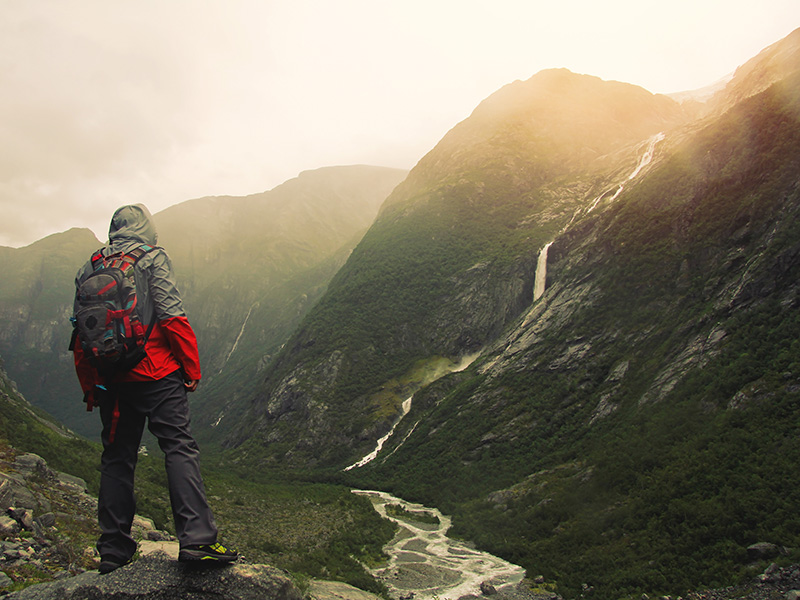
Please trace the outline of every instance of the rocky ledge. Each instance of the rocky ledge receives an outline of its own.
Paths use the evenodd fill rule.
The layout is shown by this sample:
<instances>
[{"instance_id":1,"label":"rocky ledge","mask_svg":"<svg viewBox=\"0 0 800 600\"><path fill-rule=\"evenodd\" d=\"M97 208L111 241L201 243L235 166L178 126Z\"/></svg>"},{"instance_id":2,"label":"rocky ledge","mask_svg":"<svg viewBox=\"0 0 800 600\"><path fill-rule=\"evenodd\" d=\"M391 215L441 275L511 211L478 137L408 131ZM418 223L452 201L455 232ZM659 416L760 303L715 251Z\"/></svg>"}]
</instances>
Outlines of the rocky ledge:
<instances>
[{"instance_id":1,"label":"rocky ledge","mask_svg":"<svg viewBox=\"0 0 800 600\"><path fill-rule=\"evenodd\" d=\"M175 600L179 599L206 600L300 600L303 596L287 576L276 568L266 565L252 565L240 563L212 568L193 566L177 562L164 554L156 553L142 558L109 574L101 575L95 570L62 580L38 584L6 596L3 600L80 600L105 598L119 600Z\"/></svg>"},{"instance_id":2,"label":"rocky ledge","mask_svg":"<svg viewBox=\"0 0 800 600\"><path fill-rule=\"evenodd\" d=\"M35 454L17 452L9 446L0 444L0 595L33 583L67 578L98 568L98 557L94 546L99 533L96 522L97 500L87 492L86 483L80 478L51 469L41 457ZM174 538L167 532L156 530L152 521L137 515L134 521L133 534L143 544L150 544L156 549L158 543Z\"/></svg>"}]
</instances>

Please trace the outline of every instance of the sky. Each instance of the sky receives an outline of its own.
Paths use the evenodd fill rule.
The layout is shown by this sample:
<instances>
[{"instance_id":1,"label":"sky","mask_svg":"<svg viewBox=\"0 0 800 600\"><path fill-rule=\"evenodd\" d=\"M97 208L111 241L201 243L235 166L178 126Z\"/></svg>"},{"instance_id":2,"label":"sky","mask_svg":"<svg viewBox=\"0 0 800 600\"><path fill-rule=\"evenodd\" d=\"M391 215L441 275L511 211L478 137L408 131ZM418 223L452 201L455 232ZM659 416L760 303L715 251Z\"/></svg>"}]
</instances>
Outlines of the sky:
<instances>
[{"instance_id":1,"label":"sky","mask_svg":"<svg viewBox=\"0 0 800 600\"><path fill-rule=\"evenodd\" d=\"M800 25L800 0L558 0L89 0L0 0L0 245L18 247L73 227L89 227L104 242L111 214L121 205L142 202L154 213L186 200L213 195L243 196L268 190L306 170L335 165L368 164L410 169L485 98L504 85L553 67L639 85L656 94L698 89L715 82Z\"/></svg>"}]
</instances>

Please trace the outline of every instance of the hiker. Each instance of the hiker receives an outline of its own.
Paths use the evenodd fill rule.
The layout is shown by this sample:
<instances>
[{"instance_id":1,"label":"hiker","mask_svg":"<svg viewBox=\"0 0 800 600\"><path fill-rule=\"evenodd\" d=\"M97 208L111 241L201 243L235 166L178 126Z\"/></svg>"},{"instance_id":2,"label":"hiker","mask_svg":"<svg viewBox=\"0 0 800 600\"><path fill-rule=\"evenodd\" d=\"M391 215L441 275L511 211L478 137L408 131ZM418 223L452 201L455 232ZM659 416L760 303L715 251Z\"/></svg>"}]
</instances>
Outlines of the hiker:
<instances>
[{"instance_id":1,"label":"hiker","mask_svg":"<svg viewBox=\"0 0 800 600\"><path fill-rule=\"evenodd\" d=\"M191 433L187 392L196 391L201 375L196 337L185 314L167 253L156 245L157 235L150 213L143 204L120 207L112 217L108 242L77 272L73 343L74 361L88 410L99 405L102 423L101 481L98 502L100 573L107 573L129 562L138 548L130 533L135 512L134 471L146 419L164 454L172 510L180 548L179 561L233 562L239 555L217 543L217 528L206 497L199 466L199 449ZM102 295L114 286L128 286L127 308L110 311ZM122 324L114 329L106 324L117 318ZM115 346L116 336L126 337Z\"/></svg>"}]
</instances>

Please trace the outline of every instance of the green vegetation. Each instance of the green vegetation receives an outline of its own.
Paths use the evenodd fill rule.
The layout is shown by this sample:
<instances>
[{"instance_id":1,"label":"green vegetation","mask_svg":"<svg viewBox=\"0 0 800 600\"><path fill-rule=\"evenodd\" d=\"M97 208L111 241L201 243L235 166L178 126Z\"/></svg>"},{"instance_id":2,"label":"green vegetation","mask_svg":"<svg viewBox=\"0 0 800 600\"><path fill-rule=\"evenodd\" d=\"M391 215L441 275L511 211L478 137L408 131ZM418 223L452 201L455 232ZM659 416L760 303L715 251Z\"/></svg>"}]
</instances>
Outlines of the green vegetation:
<instances>
[{"instance_id":1,"label":"green vegetation","mask_svg":"<svg viewBox=\"0 0 800 600\"><path fill-rule=\"evenodd\" d=\"M99 474L98 470L100 446L79 437L64 428L43 411L19 399L5 375L0 364L0 438L5 440L18 451L32 452L43 457L53 469L66 472L84 479L91 490L96 492L99 488ZM83 406L76 406L76 410L81 410Z\"/></svg>"},{"instance_id":2,"label":"green vegetation","mask_svg":"<svg viewBox=\"0 0 800 600\"><path fill-rule=\"evenodd\" d=\"M575 235L554 252L572 259L551 267L568 295L572 282L591 282L592 300L570 308L570 318L557 329L538 331L536 346L513 357L513 366L488 378L469 372L417 395L409 420L419 425L398 450L350 475L356 484L384 489L455 515L453 532L558 584L561 594L576 598L587 583L600 598L638 597L641 593L680 594L691 588L726 585L767 566L747 564L746 546L763 540L794 549L800 547L800 522L795 515L800 496L790 479L800 458L795 429L800 419L800 317L796 307L800 277L796 240L800 239L800 196L795 185L800 149L800 126L795 111L782 103L783 90L773 89L743 104L684 142L616 205L579 225L585 231L600 231L603 237L590 249L581 248ZM800 553L793 549L780 560L798 562ZM604 401L609 410L605 417L593 418Z\"/></svg>"},{"instance_id":3,"label":"green vegetation","mask_svg":"<svg viewBox=\"0 0 800 600\"><path fill-rule=\"evenodd\" d=\"M272 564L287 570L299 579L307 577L343 581L360 588L380 594L386 590L364 570L364 565L374 566L387 560L381 549L394 535L394 525L380 518L368 500L351 493L349 487L278 480L265 483L259 482L263 474L247 481L239 477L208 470L206 474L207 491L222 535L251 562Z\"/></svg>"},{"instance_id":4,"label":"green vegetation","mask_svg":"<svg viewBox=\"0 0 800 600\"><path fill-rule=\"evenodd\" d=\"M85 435L94 430L94 417L74 408L72 402L80 403L82 395L74 373L71 354L67 352L72 330L68 317L71 312L74 295L74 277L79 267L100 244L89 229L73 229L66 232L49 236L27 247L15 249L4 248L4 256L0 263L0 305L2 312L0 327L4 333L0 342L0 354L5 362L5 367L25 395L62 423L69 423L71 428Z\"/></svg>"},{"instance_id":5,"label":"green vegetation","mask_svg":"<svg viewBox=\"0 0 800 600\"><path fill-rule=\"evenodd\" d=\"M411 511L398 504L387 504L386 509L387 515L401 520L426 524L438 525L440 522L439 518L433 513L429 511Z\"/></svg>"}]
</instances>

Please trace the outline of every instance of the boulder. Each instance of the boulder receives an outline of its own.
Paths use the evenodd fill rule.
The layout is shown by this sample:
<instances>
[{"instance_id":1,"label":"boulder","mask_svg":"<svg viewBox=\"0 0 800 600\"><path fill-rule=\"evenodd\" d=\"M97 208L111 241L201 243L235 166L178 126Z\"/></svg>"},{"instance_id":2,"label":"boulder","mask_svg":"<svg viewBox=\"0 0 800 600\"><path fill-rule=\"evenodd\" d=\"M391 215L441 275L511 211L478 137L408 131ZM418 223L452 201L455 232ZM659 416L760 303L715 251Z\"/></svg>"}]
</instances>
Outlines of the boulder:
<instances>
[{"instance_id":1,"label":"boulder","mask_svg":"<svg viewBox=\"0 0 800 600\"><path fill-rule=\"evenodd\" d=\"M7 576L4 572L0 571L0 590L2 590L12 585L13 581L11 578Z\"/></svg>"},{"instance_id":2,"label":"boulder","mask_svg":"<svg viewBox=\"0 0 800 600\"><path fill-rule=\"evenodd\" d=\"M0 478L0 511L4 511L15 504L14 500L14 496L11 483L8 479Z\"/></svg>"},{"instance_id":3,"label":"boulder","mask_svg":"<svg viewBox=\"0 0 800 600\"><path fill-rule=\"evenodd\" d=\"M74 577L57 581L38 584L5 596L4 600L84 600L88 598L124 598L128 600L172 600L178 598L189 598L199 600L302 600L302 594L282 571L267 565L252 565L240 563L224 566L205 567L181 563L168 559L161 553L145 557L105 575L101 575L96 571L90 571Z\"/></svg>"},{"instance_id":4,"label":"boulder","mask_svg":"<svg viewBox=\"0 0 800 600\"><path fill-rule=\"evenodd\" d=\"M774 558L781 553L781 548L775 544L764 542L760 542L747 547L747 552L749 560L761 560Z\"/></svg>"},{"instance_id":5,"label":"boulder","mask_svg":"<svg viewBox=\"0 0 800 600\"><path fill-rule=\"evenodd\" d=\"M86 483L82 478L65 473L61 472L56 472L56 477L58 481L61 485L74 487L81 491L85 492L88 491L88 487Z\"/></svg>"},{"instance_id":6,"label":"boulder","mask_svg":"<svg viewBox=\"0 0 800 600\"><path fill-rule=\"evenodd\" d=\"M0 516L0 534L8 536L16 535L20 530L20 526L17 521L12 518L8 516Z\"/></svg>"},{"instance_id":7,"label":"boulder","mask_svg":"<svg viewBox=\"0 0 800 600\"><path fill-rule=\"evenodd\" d=\"M37 516L36 521L43 527L53 527L56 523L56 518L53 512L48 512Z\"/></svg>"},{"instance_id":8,"label":"boulder","mask_svg":"<svg viewBox=\"0 0 800 600\"><path fill-rule=\"evenodd\" d=\"M380 600L380 596L361 590L343 582L323 581L314 580L310 582L307 594L308 600Z\"/></svg>"},{"instance_id":9,"label":"boulder","mask_svg":"<svg viewBox=\"0 0 800 600\"><path fill-rule=\"evenodd\" d=\"M26 476L35 473L52 478L54 476L54 472L48 467L46 462L41 456L31 453L17 455L14 464L15 469Z\"/></svg>"},{"instance_id":10,"label":"boulder","mask_svg":"<svg viewBox=\"0 0 800 600\"><path fill-rule=\"evenodd\" d=\"M10 508L7 513L22 526L22 528L30 531L33 527L33 515L30 510L23 508Z\"/></svg>"},{"instance_id":11,"label":"boulder","mask_svg":"<svg viewBox=\"0 0 800 600\"><path fill-rule=\"evenodd\" d=\"M0 510L6 510L11 507L24 508L35 510L39 510L39 503L32 492L28 488L27 484L24 478L16 474L4 473L0 473Z\"/></svg>"}]
</instances>

